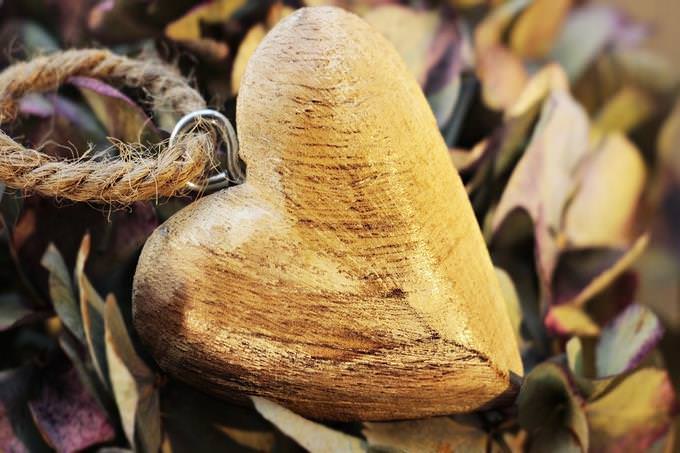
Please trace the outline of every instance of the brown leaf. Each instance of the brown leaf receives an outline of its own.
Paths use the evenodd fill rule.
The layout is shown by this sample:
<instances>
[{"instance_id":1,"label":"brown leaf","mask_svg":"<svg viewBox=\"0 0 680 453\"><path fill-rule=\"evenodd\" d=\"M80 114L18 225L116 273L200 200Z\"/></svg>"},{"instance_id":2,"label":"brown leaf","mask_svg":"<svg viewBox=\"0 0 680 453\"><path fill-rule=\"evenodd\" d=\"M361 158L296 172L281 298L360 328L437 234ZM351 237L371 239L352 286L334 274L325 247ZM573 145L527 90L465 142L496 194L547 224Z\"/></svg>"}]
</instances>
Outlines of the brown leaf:
<instances>
[{"instance_id":1,"label":"brown leaf","mask_svg":"<svg viewBox=\"0 0 680 453\"><path fill-rule=\"evenodd\" d=\"M406 453L431 453L463 451L471 453L478 452L483 453L487 451L487 445L490 441L488 434L477 427L461 423L446 417L437 417L421 420L385 423L364 423L363 433L366 438L370 448L378 450L398 451Z\"/></svg>"},{"instance_id":2,"label":"brown leaf","mask_svg":"<svg viewBox=\"0 0 680 453\"><path fill-rule=\"evenodd\" d=\"M90 249L90 237L87 233L83 238L76 261L75 272L75 277L78 283L81 315L89 353L96 371L102 383L108 387L108 372L106 358L104 336L104 315L105 305L103 300L85 275L84 271L85 265Z\"/></svg>"},{"instance_id":3,"label":"brown leaf","mask_svg":"<svg viewBox=\"0 0 680 453\"><path fill-rule=\"evenodd\" d=\"M106 298L105 317L106 332L105 337L109 377L114 396L121 418L121 422L126 435L131 445L137 445L135 439L139 438L145 451L154 452L159 450L161 441L160 422L160 411L158 391L155 384L156 376L138 356L130 339L123 319L114 296L110 295Z\"/></svg>"}]
</instances>

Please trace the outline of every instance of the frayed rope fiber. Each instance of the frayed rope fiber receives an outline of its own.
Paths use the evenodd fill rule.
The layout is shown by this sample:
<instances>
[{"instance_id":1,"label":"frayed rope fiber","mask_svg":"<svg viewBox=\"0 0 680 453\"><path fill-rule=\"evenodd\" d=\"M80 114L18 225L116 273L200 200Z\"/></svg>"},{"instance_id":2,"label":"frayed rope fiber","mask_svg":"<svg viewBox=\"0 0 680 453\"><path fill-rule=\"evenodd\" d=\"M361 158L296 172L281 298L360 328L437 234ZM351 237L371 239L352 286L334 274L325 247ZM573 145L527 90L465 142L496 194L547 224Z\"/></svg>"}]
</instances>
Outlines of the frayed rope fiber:
<instances>
[{"instance_id":1,"label":"frayed rope fiber","mask_svg":"<svg viewBox=\"0 0 680 453\"><path fill-rule=\"evenodd\" d=\"M142 152L126 152L123 145L119 157L109 157L102 160L83 158L61 160L36 150L23 147L0 129L0 181L9 187L43 195L85 202L100 202L122 204L176 195L186 191L188 182L199 180L213 162L213 135L202 129L195 129L185 135L172 146L161 146L154 157ZM201 95L169 67L157 62L146 62L117 55L105 50L70 50L35 58L31 61L18 63L0 73L0 126L15 120L19 112L19 102L25 94L55 91L72 76L86 76L117 84L144 89L152 99L154 111L175 113L180 116L206 107Z\"/></svg>"}]
</instances>

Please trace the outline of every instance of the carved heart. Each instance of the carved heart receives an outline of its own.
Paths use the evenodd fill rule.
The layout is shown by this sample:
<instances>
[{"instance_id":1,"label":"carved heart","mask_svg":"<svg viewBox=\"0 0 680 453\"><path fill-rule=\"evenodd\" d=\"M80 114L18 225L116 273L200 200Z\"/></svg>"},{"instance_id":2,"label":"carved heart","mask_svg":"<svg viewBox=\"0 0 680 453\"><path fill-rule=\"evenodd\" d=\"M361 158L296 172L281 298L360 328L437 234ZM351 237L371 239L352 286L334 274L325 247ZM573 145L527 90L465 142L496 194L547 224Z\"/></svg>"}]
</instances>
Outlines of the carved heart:
<instances>
[{"instance_id":1,"label":"carved heart","mask_svg":"<svg viewBox=\"0 0 680 453\"><path fill-rule=\"evenodd\" d=\"M199 200L174 216L151 236L141 255L135 279L134 318L137 330L161 367L173 375L219 396L261 395L309 417L342 420L402 419L471 410L510 400L515 393L522 366L492 264L461 181L450 162L434 118L422 92L390 44L360 19L335 7L302 8L271 31L252 57L240 88L237 113L242 157L247 164L247 182Z\"/></svg>"}]
</instances>

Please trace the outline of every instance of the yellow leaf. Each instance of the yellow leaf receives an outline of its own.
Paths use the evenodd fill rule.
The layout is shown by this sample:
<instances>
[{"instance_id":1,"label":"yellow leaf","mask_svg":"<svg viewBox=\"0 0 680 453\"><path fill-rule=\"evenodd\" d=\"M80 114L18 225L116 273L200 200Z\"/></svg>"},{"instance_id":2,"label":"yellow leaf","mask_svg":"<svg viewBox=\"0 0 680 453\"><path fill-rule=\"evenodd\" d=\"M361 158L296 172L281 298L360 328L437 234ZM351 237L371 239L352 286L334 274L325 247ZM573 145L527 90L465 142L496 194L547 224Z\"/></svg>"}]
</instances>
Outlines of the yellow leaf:
<instances>
[{"instance_id":1,"label":"yellow leaf","mask_svg":"<svg viewBox=\"0 0 680 453\"><path fill-rule=\"evenodd\" d=\"M618 131L626 133L642 123L646 120L654 113L656 106L656 101L647 93L638 88L627 86L622 89L612 98L608 101L600 111L594 121L594 126L605 132Z\"/></svg>"},{"instance_id":2,"label":"yellow leaf","mask_svg":"<svg viewBox=\"0 0 680 453\"><path fill-rule=\"evenodd\" d=\"M405 62L408 68L422 86L424 84L427 73L429 50L434 39L440 22L440 16L434 11L417 11L403 6L387 5L369 11L363 18L393 44Z\"/></svg>"},{"instance_id":3,"label":"yellow leaf","mask_svg":"<svg viewBox=\"0 0 680 453\"><path fill-rule=\"evenodd\" d=\"M512 30L510 38L511 49L523 58L538 59L548 54L552 48L570 9L572 0L534 0L532 4L522 13Z\"/></svg>"},{"instance_id":4,"label":"yellow leaf","mask_svg":"<svg viewBox=\"0 0 680 453\"><path fill-rule=\"evenodd\" d=\"M258 452L270 452L273 450L276 439L274 433L269 431L251 431L224 426L218 426L218 429L223 432L238 444Z\"/></svg>"},{"instance_id":5,"label":"yellow leaf","mask_svg":"<svg viewBox=\"0 0 680 453\"><path fill-rule=\"evenodd\" d=\"M252 397L256 410L266 419L276 426L282 432L294 440L301 446L313 453L362 453L366 451L363 441L358 438L330 428L322 424L308 420L275 403L260 397Z\"/></svg>"},{"instance_id":6,"label":"yellow leaf","mask_svg":"<svg viewBox=\"0 0 680 453\"><path fill-rule=\"evenodd\" d=\"M264 38L267 32L266 28L261 24L257 24L250 29L241 43L233 64L231 84L233 94L237 94L240 86L241 80L246 69L247 63L254 52L260 43Z\"/></svg>"},{"instance_id":7,"label":"yellow leaf","mask_svg":"<svg viewBox=\"0 0 680 453\"><path fill-rule=\"evenodd\" d=\"M571 246L576 247L623 246L630 243L634 216L647 179L647 172L643 159L634 144L621 134L613 133L599 138L595 148L588 160L583 171L579 187L565 215L565 233Z\"/></svg>"},{"instance_id":8,"label":"yellow leaf","mask_svg":"<svg viewBox=\"0 0 680 453\"><path fill-rule=\"evenodd\" d=\"M215 0L200 4L190 11L187 14L166 26L166 34L169 38L180 41L196 40L201 38L201 25L204 23L219 23L227 20L238 10L246 4L246 0Z\"/></svg>"},{"instance_id":9,"label":"yellow leaf","mask_svg":"<svg viewBox=\"0 0 680 453\"><path fill-rule=\"evenodd\" d=\"M522 312L519 297L511 278L503 269L496 267L495 269L500 285L513 330L518 342L521 340L520 329L522 318Z\"/></svg>"}]
</instances>

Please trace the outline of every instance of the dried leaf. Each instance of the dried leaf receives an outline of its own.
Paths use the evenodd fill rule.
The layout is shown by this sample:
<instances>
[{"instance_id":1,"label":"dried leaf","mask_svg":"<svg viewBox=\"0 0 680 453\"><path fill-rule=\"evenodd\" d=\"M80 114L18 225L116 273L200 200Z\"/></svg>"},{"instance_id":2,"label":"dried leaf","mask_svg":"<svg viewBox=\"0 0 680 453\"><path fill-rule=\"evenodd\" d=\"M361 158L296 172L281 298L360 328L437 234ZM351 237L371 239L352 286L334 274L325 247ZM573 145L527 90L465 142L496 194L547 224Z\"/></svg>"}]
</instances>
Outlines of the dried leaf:
<instances>
[{"instance_id":1,"label":"dried leaf","mask_svg":"<svg viewBox=\"0 0 680 453\"><path fill-rule=\"evenodd\" d=\"M575 187L573 175L588 150L588 120L584 111L564 90L553 90L545 102L541 116L526 151L515 168L506 187L494 215L493 224L494 234L498 234L503 222L514 209L524 209L531 217L534 223L535 236L539 274L544 282L550 281L558 253L558 234L562 225L564 208Z\"/></svg>"},{"instance_id":2,"label":"dried leaf","mask_svg":"<svg viewBox=\"0 0 680 453\"><path fill-rule=\"evenodd\" d=\"M81 315L89 353L93 364L101 382L108 387L108 368L107 366L104 333L105 335L104 317L105 305L103 300L84 273L85 264L90 251L90 235L86 234L83 238L81 244L78 254L74 274L78 283Z\"/></svg>"},{"instance_id":3,"label":"dried leaf","mask_svg":"<svg viewBox=\"0 0 680 453\"><path fill-rule=\"evenodd\" d=\"M386 423L364 423L363 433L366 438L370 448L380 451L398 451L406 453L433 453L453 451L475 452L486 453L489 440L489 435L477 427L464 424L447 417L437 417L421 420Z\"/></svg>"},{"instance_id":4,"label":"dried leaf","mask_svg":"<svg viewBox=\"0 0 680 453\"><path fill-rule=\"evenodd\" d=\"M113 295L109 295L106 300L105 316L106 334L106 356L109 368L109 377L115 400L120 413L122 426L131 445L137 445L136 438L138 438L145 451L152 452L158 451L161 442L160 421L160 408L158 391L155 385L156 376L139 357L136 352L127 332L124 320Z\"/></svg>"},{"instance_id":5,"label":"dried leaf","mask_svg":"<svg viewBox=\"0 0 680 453\"><path fill-rule=\"evenodd\" d=\"M227 451L238 451L246 444L250 444L249 448L258 449L256 446L264 447L270 440L275 439L277 446L282 451L286 451L281 442L285 437L280 435L252 408L228 403L210 396L200 391L174 380L170 380L162 389L161 402L162 421L166 438L164 442L163 451L182 452L222 450Z\"/></svg>"},{"instance_id":6,"label":"dried leaf","mask_svg":"<svg viewBox=\"0 0 680 453\"><path fill-rule=\"evenodd\" d=\"M517 15L531 4L531 0L511 0L502 3L491 11L480 23L475 30L475 49L478 54L490 47L501 44L506 31Z\"/></svg>"},{"instance_id":7,"label":"dried leaf","mask_svg":"<svg viewBox=\"0 0 680 453\"><path fill-rule=\"evenodd\" d=\"M596 369L598 377L607 377L627 372L639 365L645 357L659 342L663 334L663 329L657 317L648 309L636 304L632 304L615 319L604 328L596 349Z\"/></svg>"},{"instance_id":8,"label":"dried leaf","mask_svg":"<svg viewBox=\"0 0 680 453\"><path fill-rule=\"evenodd\" d=\"M35 373L33 368L26 366L18 369L0 371L0 450L9 453L36 453L49 452L50 450L44 442L39 432L35 426L28 408L28 398L34 381Z\"/></svg>"},{"instance_id":9,"label":"dried leaf","mask_svg":"<svg viewBox=\"0 0 680 453\"><path fill-rule=\"evenodd\" d=\"M201 55L214 61L219 61L225 59L229 53L229 48L226 43L209 38L203 37L202 28L203 24L213 24L226 22L238 11L248 3L244 0L215 0L201 3L195 6L182 17L168 24L165 29L165 34L169 38L182 43Z\"/></svg>"},{"instance_id":10,"label":"dried leaf","mask_svg":"<svg viewBox=\"0 0 680 453\"><path fill-rule=\"evenodd\" d=\"M521 340L521 336L520 329L522 321L522 312L520 304L519 297L511 278L503 269L496 267L496 274L498 278L502 294L503 294L509 316L516 339L519 343Z\"/></svg>"},{"instance_id":11,"label":"dried leaf","mask_svg":"<svg viewBox=\"0 0 680 453\"><path fill-rule=\"evenodd\" d=\"M607 102L598 113L594 121L594 127L604 132L619 131L623 133L628 133L649 119L655 112L658 104L651 94L639 88L631 86L624 87L609 100Z\"/></svg>"},{"instance_id":12,"label":"dried leaf","mask_svg":"<svg viewBox=\"0 0 680 453\"><path fill-rule=\"evenodd\" d=\"M13 293L0 294L0 332L40 318L41 314L29 307L27 307L18 294Z\"/></svg>"},{"instance_id":13,"label":"dried leaf","mask_svg":"<svg viewBox=\"0 0 680 453\"><path fill-rule=\"evenodd\" d=\"M562 65L571 80L576 80L582 75L587 67L614 37L618 27L623 23L618 12L611 7L600 5L589 5L575 10L569 15L551 52L551 56Z\"/></svg>"},{"instance_id":14,"label":"dried leaf","mask_svg":"<svg viewBox=\"0 0 680 453\"><path fill-rule=\"evenodd\" d=\"M677 404L673 390L667 374L664 370L647 368L638 371L627 377L618 385L598 399L587 404L585 411L590 429L591 443L591 451L597 452L612 451L646 451L670 429L672 417L677 411Z\"/></svg>"},{"instance_id":15,"label":"dried leaf","mask_svg":"<svg viewBox=\"0 0 680 453\"><path fill-rule=\"evenodd\" d=\"M98 444L112 441L115 436L115 432L106 415L93 397L81 383L75 369L62 367L48 374L49 378L45 378L38 396L29 402L29 407L36 423L41 432L51 447L60 452L77 452Z\"/></svg>"},{"instance_id":16,"label":"dried leaf","mask_svg":"<svg viewBox=\"0 0 680 453\"><path fill-rule=\"evenodd\" d=\"M584 452L588 450L588 426L582 400L575 392L566 371L561 367L553 363L547 362L537 366L525 378L517 402L519 409L519 419L520 426L528 431L531 437L532 451L559 450L563 448L569 451L580 450Z\"/></svg>"},{"instance_id":17,"label":"dried leaf","mask_svg":"<svg viewBox=\"0 0 680 453\"><path fill-rule=\"evenodd\" d=\"M276 439L274 433L269 431L250 431L224 426L217 428L223 432L238 444L258 452L271 452L274 447Z\"/></svg>"},{"instance_id":18,"label":"dried leaf","mask_svg":"<svg viewBox=\"0 0 680 453\"><path fill-rule=\"evenodd\" d=\"M240 45L233 64L231 83L232 93L236 95L239 89L242 77L245 72L247 63L266 34L268 30L261 24L256 24L247 33Z\"/></svg>"},{"instance_id":19,"label":"dried leaf","mask_svg":"<svg viewBox=\"0 0 680 453\"><path fill-rule=\"evenodd\" d=\"M595 149L589 156L582 173L579 186L565 215L564 231L571 247L621 247L630 243L633 236L634 218L647 176L645 164L635 146L621 134L607 134L597 140ZM621 183L621 175L626 175L626 183Z\"/></svg>"},{"instance_id":20,"label":"dried leaf","mask_svg":"<svg viewBox=\"0 0 680 453\"><path fill-rule=\"evenodd\" d=\"M559 304L571 304L577 306L581 306L606 288L638 259L647 247L649 238L646 234L637 239L632 246L624 248L585 249L569 250L562 253L552 283L552 302Z\"/></svg>"},{"instance_id":21,"label":"dried leaf","mask_svg":"<svg viewBox=\"0 0 680 453\"><path fill-rule=\"evenodd\" d=\"M579 306L566 304L551 307L546 317L545 322L546 328L557 335L566 336L594 337L600 333L600 328L592 318Z\"/></svg>"},{"instance_id":22,"label":"dried leaf","mask_svg":"<svg viewBox=\"0 0 680 453\"><path fill-rule=\"evenodd\" d=\"M154 143L160 141L160 134L151 120L141 108L127 96L113 87L99 80L87 77L78 76L69 78L70 83L78 88L87 102L107 131L108 135L127 143Z\"/></svg>"},{"instance_id":23,"label":"dried leaf","mask_svg":"<svg viewBox=\"0 0 680 453\"><path fill-rule=\"evenodd\" d=\"M512 50L523 58L532 59L537 59L545 57L551 49L572 4L572 0L534 0L519 17L510 34L510 43Z\"/></svg>"},{"instance_id":24,"label":"dried leaf","mask_svg":"<svg viewBox=\"0 0 680 453\"><path fill-rule=\"evenodd\" d=\"M521 60L506 48L502 46L490 46L478 55L477 66L477 74L482 84L482 94L485 104L490 108L496 110L505 110L513 105L522 93L528 81L528 75Z\"/></svg>"},{"instance_id":25,"label":"dried leaf","mask_svg":"<svg viewBox=\"0 0 680 453\"><path fill-rule=\"evenodd\" d=\"M49 271L48 283L50 296L54 308L62 323L82 342L86 341L83 325L80 312L79 304L75 296L72 281L63 258L60 253L54 245L50 243L40 263Z\"/></svg>"},{"instance_id":26,"label":"dried leaf","mask_svg":"<svg viewBox=\"0 0 680 453\"><path fill-rule=\"evenodd\" d=\"M251 397L258 412L285 434L295 440L299 445L313 453L329 453L333 452L344 453L366 452L365 443L360 439L330 428L321 424L308 420L275 403L260 397Z\"/></svg>"}]
</instances>

